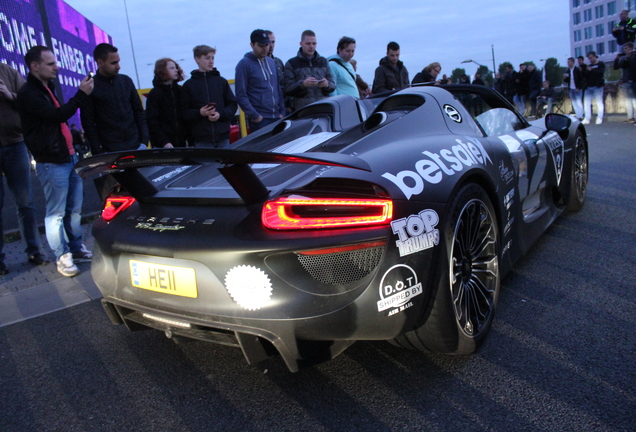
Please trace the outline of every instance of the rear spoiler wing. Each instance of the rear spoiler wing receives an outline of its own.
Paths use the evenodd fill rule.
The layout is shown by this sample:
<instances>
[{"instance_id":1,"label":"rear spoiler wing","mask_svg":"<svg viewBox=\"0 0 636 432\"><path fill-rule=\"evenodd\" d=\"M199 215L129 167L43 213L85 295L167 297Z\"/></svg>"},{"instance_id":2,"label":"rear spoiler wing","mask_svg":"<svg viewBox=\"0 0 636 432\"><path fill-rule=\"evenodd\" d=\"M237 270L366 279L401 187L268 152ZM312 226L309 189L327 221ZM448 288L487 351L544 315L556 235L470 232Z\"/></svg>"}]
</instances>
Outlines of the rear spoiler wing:
<instances>
[{"instance_id":1,"label":"rear spoiler wing","mask_svg":"<svg viewBox=\"0 0 636 432\"><path fill-rule=\"evenodd\" d=\"M156 166L220 164L218 170L244 201L249 205L266 197L270 193L248 164L283 164L288 163L318 165L324 165L357 169L370 172L372 168L363 160L354 156L337 153L319 153L287 154L267 152L258 152L230 149L188 148L172 148L128 151L108 153L85 159L75 165L76 173L84 178L99 174L114 174L117 180L127 178L126 184L134 184L137 194L148 195L158 192L153 185L138 172L137 168Z\"/></svg>"}]
</instances>

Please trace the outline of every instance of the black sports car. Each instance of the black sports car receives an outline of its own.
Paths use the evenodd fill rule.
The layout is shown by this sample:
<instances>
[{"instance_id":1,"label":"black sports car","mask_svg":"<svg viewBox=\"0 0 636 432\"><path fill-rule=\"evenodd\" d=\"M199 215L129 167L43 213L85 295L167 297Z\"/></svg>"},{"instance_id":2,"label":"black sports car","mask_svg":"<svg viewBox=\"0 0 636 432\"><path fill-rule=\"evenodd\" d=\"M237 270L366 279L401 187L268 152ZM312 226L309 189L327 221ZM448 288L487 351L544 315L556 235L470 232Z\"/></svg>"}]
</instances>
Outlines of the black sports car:
<instances>
[{"instance_id":1,"label":"black sports car","mask_svg":"<svg viewBox=\"0 0 636 432\"><path fill-rule=\"evenodd\" d=\"M553 113L529 124L502 96L484 86L416 86L379 98L360 100L340 95L306 106L281 121L236 142L231 149L161 149L105 154L81 161L76 168L83 177L99 173L105 200L103 214L92 226L95 240L92 276L103 294L102 304L111 320L132 330L155 328L174 338L191 338L240 347L250 365L278 353L292 372L300 367L333 358L356 340L386 340L406 348L443 353L470 354L482 343L493 321L502 278L563 210L577 211L584 203L588 174L588 155L585 128L573 118Z\"/></svg>"}]
</instances>

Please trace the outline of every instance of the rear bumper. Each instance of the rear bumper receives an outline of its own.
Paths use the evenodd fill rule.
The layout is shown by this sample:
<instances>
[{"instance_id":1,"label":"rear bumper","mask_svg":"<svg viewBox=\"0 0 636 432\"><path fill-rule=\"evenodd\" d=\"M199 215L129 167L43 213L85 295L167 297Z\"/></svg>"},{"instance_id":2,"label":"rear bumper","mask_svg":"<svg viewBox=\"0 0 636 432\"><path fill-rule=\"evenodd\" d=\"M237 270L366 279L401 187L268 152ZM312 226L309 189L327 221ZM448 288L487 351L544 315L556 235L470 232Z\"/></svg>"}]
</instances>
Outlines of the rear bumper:
<instances>
[{"instance_id":1,"label":"rear bumper","mask_svg":"<svg viewBox=\"0 0 636 432\"><path fill-rule=\"evenodd\" d=\"M159 311L139 305L131 304L116 299L108 298L101 301L106 313L114 324L124 324L129 331L152 329L164 332L168 338L174 339L183 338L193 339L240 348L248 364L254 365L277 354L281 357L291 372L297 372L302 366L308 366L334 358L354 342L353 340L310 341L295 338L294 323L268 323L267 327L277 329L273 330L246 325L249 323L234 323L193 318L166 311Z\"/></svg>"}]
</instances>

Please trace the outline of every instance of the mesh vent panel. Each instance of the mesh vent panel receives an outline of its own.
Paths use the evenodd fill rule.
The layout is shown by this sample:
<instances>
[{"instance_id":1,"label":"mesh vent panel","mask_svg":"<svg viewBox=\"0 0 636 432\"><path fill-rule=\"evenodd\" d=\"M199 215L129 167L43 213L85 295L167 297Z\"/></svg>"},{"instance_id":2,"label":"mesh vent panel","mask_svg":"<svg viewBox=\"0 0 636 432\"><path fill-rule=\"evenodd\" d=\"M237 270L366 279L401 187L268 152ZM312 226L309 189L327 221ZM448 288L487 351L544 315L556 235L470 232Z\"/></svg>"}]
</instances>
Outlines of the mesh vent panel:
<instances>
[{"instance_id":1,"label":"mesh vent panel","mask_svg":"<svg viewBox=\"0 0 636 432\"><path fill-rule=\"evenodd\" d=\"M375 247L337 253L318 255L306 255L296 254L302 267L315 279L322 283L332 285L343 285L351 283L361 279L375 269L379 262L383 252L384 246Z\"/></svg>"}]
</instances>

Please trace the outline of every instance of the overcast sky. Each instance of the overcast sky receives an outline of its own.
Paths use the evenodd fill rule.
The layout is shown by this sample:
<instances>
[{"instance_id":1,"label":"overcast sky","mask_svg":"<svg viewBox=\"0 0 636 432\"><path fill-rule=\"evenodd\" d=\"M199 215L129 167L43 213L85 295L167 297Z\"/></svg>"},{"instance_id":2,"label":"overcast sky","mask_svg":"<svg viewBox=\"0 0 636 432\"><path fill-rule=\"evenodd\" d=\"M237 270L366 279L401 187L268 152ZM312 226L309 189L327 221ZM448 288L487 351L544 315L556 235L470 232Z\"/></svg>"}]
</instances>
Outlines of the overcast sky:
<instances>
[{"instance_id":1,"label":"overcast sky","mask_svg":"<svg viewBox=\"0 0 636 432\"><path fill-rule=\"evenodd\" d=\"M318 53L326 57L334 53L338 40L345 35L357 39L355 57L358 62L358 73L370 84L379 61L386 53L386 44L393 40L401 45L401 59L409 71L410 80L425 66L434 61L441 62L443 74L451 75L453 69L463 66L468 74L473 74L478 67L475 63L461 64L464 60L471 59L492 69L492 44L494 49L496 67L505 60L515 64L533 60L540 69L543 65L542 59L555 56L563 66L569 54L569 0L538 0L527 2L493 0L399 1L370 2L357 0L339 1L326 0L316 1L279 0L274 2L222 1L185 2L181 0L127 0L128 12L141 88L151 87L154 63L160 57L170 57L178 61L187 74L197 66L192 57L192 48L199 43L217 47L215 66L226 79L233 79L236 63L250 50L249 35L256 28L271 29L276 35L276 55L285 62L297 53L302 30L310 29L317 33ZM121 71L137 81L123 0L65 0L73 7L113 37L121 56Z\"/></svg>"}]
</instances>

